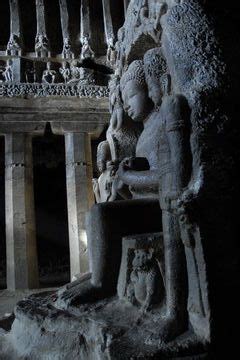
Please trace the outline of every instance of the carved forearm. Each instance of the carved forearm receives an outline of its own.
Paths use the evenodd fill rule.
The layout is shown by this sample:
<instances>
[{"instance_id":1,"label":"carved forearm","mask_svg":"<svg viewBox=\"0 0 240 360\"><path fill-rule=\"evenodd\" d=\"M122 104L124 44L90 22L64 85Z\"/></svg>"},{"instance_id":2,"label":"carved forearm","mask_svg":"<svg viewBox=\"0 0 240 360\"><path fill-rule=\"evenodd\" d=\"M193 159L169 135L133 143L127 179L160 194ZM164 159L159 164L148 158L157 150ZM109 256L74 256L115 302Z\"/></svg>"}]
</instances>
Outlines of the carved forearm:
<instances>
[{"instance_id":1,"label":"carved forearm","mask_svg":"<svg viewBox=\"0 0 240 360\"><path fill-rule=\"evenodd\" d=\"M124 173L119 175L121 180L127 185L130 186L134 186L134 188L144 188L149 187L153 188L158 187L159 179L159 175L157 170L140 171L128 170L130 171L125 171Z\"/></svg>"},{"instance_id":2,"label":"carved forearm","mask_svg":"<svg viewBox=\"0 0 240 360\"><path fill-rule=\"evenodd\" d=\"M172 171L173 181L172 180L173 187L172 191L180 192L187 186L191 175L192 161L190 141L190 132L191 128L190 115L190 109L186 100L183 96L177 95L176 96L170 97L166 100L166 130L170 149L171 159L170 157Z\"/></svg>"},{"instance_id":3,"label":"carved forearm","mask_svg":"<svg viewBox=\"0 0 240 360\"><path fill-rule=\"evenodd\" d=\"M191 157L190 143L188 134L184 130L177 130L168 132L168 137L170 146L171 156L171 165L173 172L172 171L173 178L173 182L176 192L182 191L184 187L186 187L190 179L192 162Z\"/></svg>"}]
</instances>

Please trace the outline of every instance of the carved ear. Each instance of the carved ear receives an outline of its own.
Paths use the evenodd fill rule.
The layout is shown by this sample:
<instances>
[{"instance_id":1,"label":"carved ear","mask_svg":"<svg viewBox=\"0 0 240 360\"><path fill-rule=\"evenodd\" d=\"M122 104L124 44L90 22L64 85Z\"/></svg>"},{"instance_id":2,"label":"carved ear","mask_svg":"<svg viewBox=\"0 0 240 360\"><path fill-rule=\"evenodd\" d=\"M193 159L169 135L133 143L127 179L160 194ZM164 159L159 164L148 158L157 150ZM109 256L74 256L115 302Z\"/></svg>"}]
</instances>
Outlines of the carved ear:
<instances>
[{"instance_id":1,"label":"carved ear","mask_svg":"<svg viewBox=\"0 0 240 360\"><path fill-rule=\"evenodd\" d=\"M152 259L154 251L154 249L152 248L149 249L149 254L148 258L151 259Z\"/></svg>"},{"instance_id":2,"label":"carved ear","mask_svg":"<svg viewBox=\"0 0 240 360\"><path fill-rule=\"evenodd\" d=\"M160 81L162 89L163 94L168 94L170 92L171 86L171 79L170 75L166 73L162 75Z\"/></svg>"}]
</instances>

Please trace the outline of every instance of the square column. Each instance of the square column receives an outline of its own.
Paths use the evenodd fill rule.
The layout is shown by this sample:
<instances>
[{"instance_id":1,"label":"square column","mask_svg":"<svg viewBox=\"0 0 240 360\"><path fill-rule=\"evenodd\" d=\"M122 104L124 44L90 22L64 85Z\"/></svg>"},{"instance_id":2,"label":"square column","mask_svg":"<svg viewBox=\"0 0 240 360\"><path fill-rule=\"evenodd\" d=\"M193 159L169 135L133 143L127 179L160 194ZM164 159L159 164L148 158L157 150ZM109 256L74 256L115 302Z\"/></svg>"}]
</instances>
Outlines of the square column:
<instances>
[{"instance_id":1,"label":"square column","mask_svg":"<svg viewBox=\"0 0 240 360\"><path fill-rule=\"evenodd\" d=\"M69 11L68 7L67 0L59 0L60 10L61 17L61 21L63 40L63 44L62 57L66 59L69 58L73 58L74 56L73 49L72 51L72 46L70 30Z\"/></svg>"},{"instance_id":2,"label":"square column","mask_svg":"<svg viewBox=\"0 0 240 360\"><path fill-rule=\"evenodd\" d=\"M94 199L92 187L92 167L91 146L90 135L86 133L67 133L65 136L66 160L66 170L67 192L68 216L70 252L71 280L76 275L83 273L88 271L87 238L86 234L85 217L86 213L94 202Z\"/></svg>"},{"instance_id":3,"label":"square column","mask_svg":"<svg viewBox=\"0 0 240 360\"><path fill-rule=\"evenodd\" d=\"M22 40L21 27L21 23L19 7L19 0L9 0L10 10L10 38L7 47L7 54L10 55L17 56L21 56L22 48Z\"/></svg>"},{"instance_id":4,"label":"square column","mask_svg":"<svg viewBox=\"0 0 240 360\"><path fill-rule=\"evenodd\" d=\"M12 290L21 289L38 288L38 268L35 223L34 204L33 181L32 146L32 138L30 135L21 133L5 134L5 192L6 214L6 237L7 259L7 287Z\"/></svg>"}]
</instances>

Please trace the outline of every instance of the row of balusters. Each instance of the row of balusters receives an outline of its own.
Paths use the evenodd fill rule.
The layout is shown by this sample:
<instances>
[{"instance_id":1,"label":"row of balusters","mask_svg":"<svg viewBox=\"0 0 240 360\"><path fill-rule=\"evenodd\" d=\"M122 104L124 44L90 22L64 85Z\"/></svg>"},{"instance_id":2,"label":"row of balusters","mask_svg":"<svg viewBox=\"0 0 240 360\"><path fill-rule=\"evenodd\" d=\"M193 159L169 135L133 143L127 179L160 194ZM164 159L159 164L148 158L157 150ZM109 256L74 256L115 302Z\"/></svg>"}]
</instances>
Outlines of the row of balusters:
<instances>
[{"instance_id":1,"label":"row of balusters","mask_svg":"<svg viewBox=\"0 0 240 360\"><path fill-rule=\"evenodd\" d=\"M129 1L127 0L18 0L0 0L0 50L6 51L6 55L20 55L25 52L35 52L37 56L51 56L51 53L62 54L63 58L75 57L80 55L90 57L106 55L106 49L112 46L116 40L116 35L118 28L124 23L124 11Z\"/></svg>"}]
</instances>

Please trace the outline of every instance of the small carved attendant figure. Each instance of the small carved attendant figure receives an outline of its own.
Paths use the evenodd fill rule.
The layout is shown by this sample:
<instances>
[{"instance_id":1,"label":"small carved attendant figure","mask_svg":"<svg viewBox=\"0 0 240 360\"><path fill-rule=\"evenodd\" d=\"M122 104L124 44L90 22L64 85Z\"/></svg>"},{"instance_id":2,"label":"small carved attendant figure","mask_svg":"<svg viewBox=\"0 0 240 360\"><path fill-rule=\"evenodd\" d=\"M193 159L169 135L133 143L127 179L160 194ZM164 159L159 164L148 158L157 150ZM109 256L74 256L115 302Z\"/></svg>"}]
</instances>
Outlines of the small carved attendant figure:
<instances>
[{"instance_id":1,"label":"small carved attendant figure","mask_svg":"<svg viewBox=\"0 0 240 360\"><path fill-rule=\"evenodd\" d=\"M83 37L82 45L81 58L82 60L87 59L93 59L94 57L94 53L90 46L89 42L89 38L86 36Z\"/></svg>"},{"instance_id":2,"label":"small carved attendant figure","mask_svg":"<svg viewBox=\"0 0 240 360\"><path fill-rule=\"evenodd\" d=\"M130 276L130 282L127 289L127 297L129 301L133 304L137 303L141 305L141 310L144 312L150 310L153 304L160 303L161 299L161 295L164 293L162 278L159 266L157 261L153 255L153 249L146 250L144 249L138 249L134 251L135 255L132 263L133 269Z\"/></svg>"},{"instance_id":3,"label":"small carved attendant figure","mask_svg":"<svg viewBox=\"0 0 240 360\"><path fill-rule=\"evenodd\" d=\"M5 82L12 82L13 80L12 62L12 60L8 60L7 65L3 74L5 78Z\"/></svg>"},{"instance_id":4,"label":"small carved attendant figure","mask_svg":"<svg viewBox=\"0 0 240 360\"><path fill-rule=\"evenodd\" d=\"M106 168L103 172L98 179L93 179L93 189L97 204L98 203L112 201L116 199L118 195L113 186L114 178L115 175L117 170L117 166L112 162L110 161L106 163Z\"/></svg>"},{"instance_id":5,"label":"small carved attendant figure","mask_svg":"<svg viewBox=\"0 0 240 360\"><path fill-rule=\"evenodd\" d=\"M77 81L79 81L80 77L80 70L79 70L80 68L77 60L76 60L72 61L72 62L70 66L70 70L71 76L70 82L73 83Z\"/></svg>"},{"instance_id":6,"label":"small carved attendant figure","mask_svg":"<svg viewBox=\"0 0 240 360\"><path fill-rule=\"evenodd\" d=\"M64 38L63 47L62 54L63 58L71 58L73 55L72 49L71 42L70 38Z\"/></svg>"},{"instance_id":7,"label":"small carved attendant figure","mask_svg":"<svg viewBox=\"0 0 240 360\"><path fill-rule=\"evenodd\" d=\"M11 34L9 41L7 45L7 50L9 51L13 51L17 52L21 50L20 40L18 36L15 34Z\"/></svg>"},{"instance_id":8,"label":"small carved attendant figure","mask_svg":"<svg viewBox=\"0 0 240 360\"><path fill-rule=\"evenodd\" d=\"M109 96L110 100L110 110L111 116L110 125L114 130L118 130L122 127L123 123L124 115L123 105L121 99L120 91L120 87L117 83L117 79L118 78L114 79L109 82L110 94Z\"/></svg>"},{"instance_id":9,"label":"small carved attendant figure","mask_svg":"<svg viewBox=\"0 0 240 360\"><path fill-rule=\"evenodd\" d=\"M47 53L49 50L49 45L48 40L46 36L42 34L38 34L36 37L35 44L35 50L38 55L43 52Z\"/></svg>"},{"instance_id":10,"label":"small carved attendant figure","mask_svg":"<svg viewBox=\"0 0 240 360\"><path fill-rule=\"evenodd\" d=\"M113 201L117 198L117 193L113 191L113 187L112 186L115 174L117 169L117 165L112 162L111 159L110 149L108 141L103 141L98 145L97 154L97 165L98 169L101 174L98 179L93 179L93 189L95 196L97 204L98 203L109 201Z\"/></svg>"},{"instance_id":11,"label":"small carved attendant figure","mask_svg":"<svg viewBox=\"0 0 240 360\"><path fill-rule=\"evenodd\" d=\"M56 72L55 70L51 70L51 64L49 61L47 64L47 71L46 69L43 73L42 80L42 82L48 84L52 84L56 82L55 79L56 81Z\"/></svg>"},{"instance_id":12,"label":"small carved attendant figure","mask_svg":"<svg viewBox=\"0 0 240 360\"><path fill-rule=\"evenodd\" d=\"M94 74L94 70L87 68L80 67L79 70L79 85L88 85L93 84L95 83Z\"/></svg>"},{"instance_id":13,"label":"small carved attendant figure","mask_svg":"<svg viewBox=\"0 0 240 360\"><path fill-rule=\"evenodd\" d=\"M69 67L67 63L67 62L64 61L61 68L59 68L59 71L63 78L65 83L68 83L70 81L71 77L71 72Z\"/></svg>"},{"instance_id":14,"label":"small carved attendant figure","mask_svg":"<svg viewBox=\"0 0 240 360\"><path fill-rule=\"evenodd\" d=\"M34 63L27 63L25 73L25 78L27 83L36 83L36 70L34 66Z\"/></svg>"}]
</instances>

